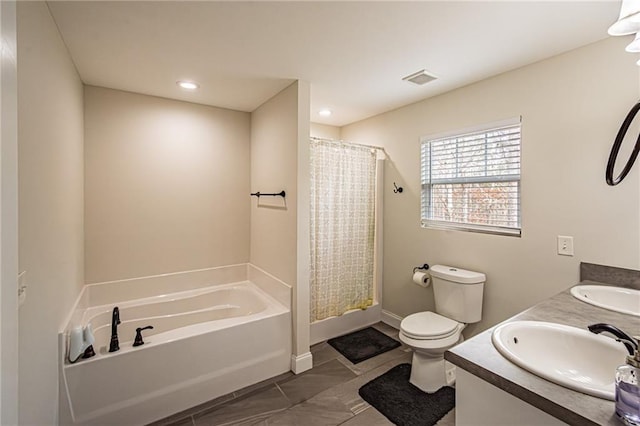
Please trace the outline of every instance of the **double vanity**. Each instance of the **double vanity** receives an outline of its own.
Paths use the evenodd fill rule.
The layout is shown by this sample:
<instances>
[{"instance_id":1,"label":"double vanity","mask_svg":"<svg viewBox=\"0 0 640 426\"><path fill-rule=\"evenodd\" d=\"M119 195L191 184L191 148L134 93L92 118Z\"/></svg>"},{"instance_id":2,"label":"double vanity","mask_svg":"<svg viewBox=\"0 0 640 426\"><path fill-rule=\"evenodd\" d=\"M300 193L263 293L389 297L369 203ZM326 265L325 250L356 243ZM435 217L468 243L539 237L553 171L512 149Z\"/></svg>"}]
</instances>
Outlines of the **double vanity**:
<instances>
[{"instance_id":1,"label":"double vanity","mask_svg":"<svg viewBox=\"0 0 640 426\"><path fill-rule=\"evenodd\" d=\"M612 324L631 335L640 335L640 293L627 289L640 290L640 272L582 263L580 285L548 299L453 348L444 355L446 359L457 366L456 403L456 425L621 425L615 414L613 377L617 366L622 365L628 352L623 344L609 337L607 333L595 334L588 331L587 326L597 323Z\"/></svg>"}]
</instances>

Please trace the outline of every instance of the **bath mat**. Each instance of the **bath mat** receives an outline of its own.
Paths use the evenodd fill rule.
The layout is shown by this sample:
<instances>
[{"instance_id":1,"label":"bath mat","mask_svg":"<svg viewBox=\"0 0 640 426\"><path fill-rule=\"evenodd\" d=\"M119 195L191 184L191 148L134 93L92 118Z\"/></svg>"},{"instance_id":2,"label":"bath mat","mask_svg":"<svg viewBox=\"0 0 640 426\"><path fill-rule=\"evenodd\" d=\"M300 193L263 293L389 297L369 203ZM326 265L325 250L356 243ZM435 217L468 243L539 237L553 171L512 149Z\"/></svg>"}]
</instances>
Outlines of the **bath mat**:
<instances>
[{"instance_id":1,"label":"bath mat","mask_svg":"<svg viewBox=\"0 0 640 426\"><path fill-rule=\"evenodd\" d=\"M356 364L400 346L400 342L371 327L342 336L328 340L328 343L349 360L353 363Z\"/></svg>"},{"instance_id":2,"label":"bath mat","mask_svg":"<svg viewBox=\"0 0 640 426\"><path fill-rule=\"evenodd\" d=\"M392 422L399 426L433 426L455 406L455 391L452 387L446 386L431 394L427 394L416 387L409 382L411 368L411 364L401 364L394 367L387 372L366 384L359 389L359 395Z\"/></svg>"}]
</instances>

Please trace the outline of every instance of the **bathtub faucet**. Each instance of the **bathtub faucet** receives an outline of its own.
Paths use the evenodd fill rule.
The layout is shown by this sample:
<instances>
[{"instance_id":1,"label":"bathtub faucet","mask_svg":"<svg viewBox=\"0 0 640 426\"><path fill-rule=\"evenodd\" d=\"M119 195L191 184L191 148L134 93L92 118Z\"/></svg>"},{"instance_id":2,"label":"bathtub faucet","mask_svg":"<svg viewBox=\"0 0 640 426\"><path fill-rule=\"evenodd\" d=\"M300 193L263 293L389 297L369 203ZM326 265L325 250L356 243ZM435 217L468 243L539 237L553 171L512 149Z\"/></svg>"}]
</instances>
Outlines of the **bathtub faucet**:
<instances>
[{"instance_id":1,"label":"bathtub faucet","mask_svg":"<svg viewBox=\"0 0 640 426\"><path fill-rule=\"evenodd\" d=\"M611 334L616 337L616 340L624 344L626 348L630 355L633 355L635 350L638 350L638 342L633 338L618 328L612 325L603 323L598 323L587 326L590 332L597 334L604 332L607 332Z\"/></svg>"},{"instance_id":2,"label":"bathtub faucet","mask_svg":"<svg viewBox=\"0 0 640 426\"><path fill-rule=\"evenodd\" d=\"M111 336L109 352L114 352L119 350L119 344L117 332L117 326L121 323L120 319L119 308L115 306L112 313Z\"/></svg>"}]
</instances>

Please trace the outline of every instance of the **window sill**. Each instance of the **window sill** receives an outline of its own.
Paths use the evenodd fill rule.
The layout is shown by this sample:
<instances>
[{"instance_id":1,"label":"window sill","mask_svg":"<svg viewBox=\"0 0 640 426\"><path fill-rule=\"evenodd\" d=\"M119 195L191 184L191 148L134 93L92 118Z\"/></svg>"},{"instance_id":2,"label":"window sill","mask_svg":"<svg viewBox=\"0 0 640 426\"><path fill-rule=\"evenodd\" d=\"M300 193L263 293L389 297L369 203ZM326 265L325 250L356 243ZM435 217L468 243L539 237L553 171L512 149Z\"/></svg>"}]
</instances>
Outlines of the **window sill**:
<instances>
[{"instance_id":1,"label":"window sill","mask_svg":"<svg viewBox=\"0 0 640 426\"><path fill-rule=\"evenodd\" d=\"M498 235L516 237L521 238L521 228L513 228L490 226L473 224L455 223L422 219L421 223L421 227L427 229L450 230Z\"/></svg>"}]
</instances>

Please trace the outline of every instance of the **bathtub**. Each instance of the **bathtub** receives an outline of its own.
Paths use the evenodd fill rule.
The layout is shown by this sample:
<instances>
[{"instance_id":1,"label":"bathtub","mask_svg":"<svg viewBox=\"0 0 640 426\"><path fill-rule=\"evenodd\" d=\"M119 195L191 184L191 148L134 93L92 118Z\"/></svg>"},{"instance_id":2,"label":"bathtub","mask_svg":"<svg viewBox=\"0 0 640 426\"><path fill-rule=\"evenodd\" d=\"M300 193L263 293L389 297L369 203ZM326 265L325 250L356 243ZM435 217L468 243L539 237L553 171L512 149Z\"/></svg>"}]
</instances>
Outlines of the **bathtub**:
<instances>
[{"instance_id":1,"label":"bathtub","mask_svg":"<svg viewBox=\"0 0 640 426\"><path fill-rule=\"evenodd\" d=\"M65 423L64 416L74 424L145 424L288 371L290 367L291 347L291 313L286 295L291 293L289 287L264 273L257 281L260 286L248 279L249 271L237 277L245 280L203 286L198 284L176 285L175 291L145 295L145 290L135 295L144 297L113 302L116 297L104 287L84 289L89 293L102 294L98 297L81 294L77 306L59 338L63 359L61 363L61 424ZM70 364L66 352L69 330L74 326L83 325L93 324L96 356ZM121 323L118 327L120 351L109 353L112 311L115 306L119 307ZM144 345L132 347L136 328L149 325L155 328L143 331ZM172 274L170 281L195 281L186 273ZM153 280L146 280L140 288L154 289ZM110 283L114 289L123 288L123 281ZM255 268L249 265L235 265L240 271ZM201 270L211 275L221 271ZM141 282L129 282L133 287ZM105 299L110 302L97 305ZM275 294L271 290L279 287Z\"/></svg>"}]
</instances>

